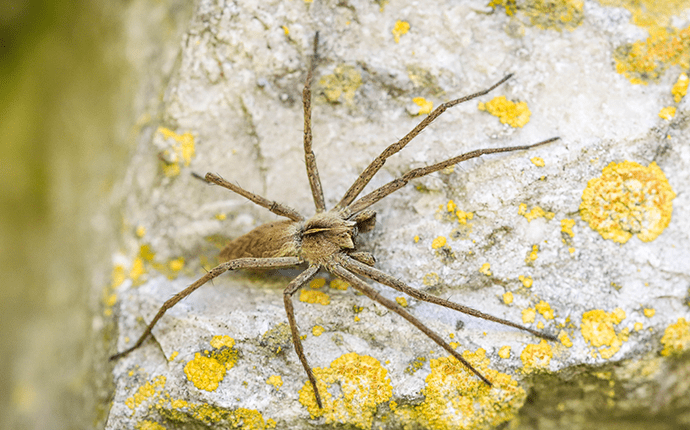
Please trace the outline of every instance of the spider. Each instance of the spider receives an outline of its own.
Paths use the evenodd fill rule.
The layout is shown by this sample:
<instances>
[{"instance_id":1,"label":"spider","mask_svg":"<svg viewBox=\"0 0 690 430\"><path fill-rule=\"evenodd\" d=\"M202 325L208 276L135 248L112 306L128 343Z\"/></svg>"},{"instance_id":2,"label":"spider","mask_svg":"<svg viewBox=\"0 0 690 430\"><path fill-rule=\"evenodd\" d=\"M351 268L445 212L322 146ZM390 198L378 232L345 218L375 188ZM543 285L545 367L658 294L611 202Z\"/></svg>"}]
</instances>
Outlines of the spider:
<instances>
[{"instance_id":1,"label":"spider","mask_svg":"<svg viewBox=\"0 0 690 430\"><path fill-rule=\"evenodd\" d=\"M446 307L469 315L513 327L552 341L558 341L555 337L429 294L411 287L404 282L374 267L375 259L373 254L357 250L357 235L375 228L376 213L368 208L405 185L410 181L464 161L486 154L525 150L557 140L557 137L529 145L475 150L432 165L411 170L390 182L357 199L361 192L390 156L398 152L447 109L486 94L509 79L511 74L485 90L441 104L404 137L386 148L359 176L336 205L327 211L312 144L311 119L311 83L317 57L318 33L314 36L314 46L303 91L304 125L304 149L307 173L316 210L312 217L307 218L288 206L254 194L212 173L195 177L228 189L269 210L275 214L288 219L264 224L230 242L220 253L221 263L195 282L165 302L133 346L112 356L109 360L115 360L126 355L142 345L165 312L203 285L227 271L241 269L275 269L292 267L308 263L307 268L291 281L284 290L284 304L295 350L313 388L316 403L323 408L315 377L304 353L294 313L292 296L312 279L322 268L348 283L356 290L404 318L457 359L488 386L493 384L437 334L397 303L383 296L361 278L366 278L395 289L416 299Z\"/></svg>"}]
</instances>

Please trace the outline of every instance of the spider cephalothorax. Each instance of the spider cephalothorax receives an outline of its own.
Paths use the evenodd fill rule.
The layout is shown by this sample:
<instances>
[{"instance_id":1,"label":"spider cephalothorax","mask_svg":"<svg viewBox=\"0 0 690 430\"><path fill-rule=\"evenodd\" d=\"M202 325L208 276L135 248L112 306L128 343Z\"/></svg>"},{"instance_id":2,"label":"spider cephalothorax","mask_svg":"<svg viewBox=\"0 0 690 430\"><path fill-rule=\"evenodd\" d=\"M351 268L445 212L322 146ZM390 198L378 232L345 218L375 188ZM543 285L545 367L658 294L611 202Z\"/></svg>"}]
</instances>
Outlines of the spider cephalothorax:
<instances>
[{"instance_id":1,"label":"spider cephalothorax","mask_svg":"<svg viewBox=\"0 0 690 430\"><path fill-rule=\"evenodd\" d=\"M420 291L411 287L404 282L373 267L375 262L371 253L357 251L357 234L373 229L375 222L375 213L369 207L407 184L410 180L427 175L466 160L487 154L529 149L559 139L554 138L530 145L475 150L425 167L414 169L358 199L359 194L384 164L387 158L398 152L435 119L450 107L488 93L508 79L510 74L486 90L441 104L404 137L388 147L362 172L335 207L327 212L312 146L311 123L311 83L318 39L318 33L314 43L314 57L311 61L303 93L304 119L304 147L307 172L317 213L308 219L289 207L254 194L210 172L202 180L227 188L278 215L289 219L264 224L230 242L220 253L221 263L191 285L165 302L134 345L111 357L111 361L125 355L142 345L159 319L174 305L210 280L229 270L245 269L294 267L305 263L309 266L287 285L284 291L284 303L295 350L309 378L317 404L323 407L314 375L303 351L291 297L323 268L350 284L353 288L407 320L462 363L487 384L491 385L490 381L474 368L449 344L396 302L383 296L361 278L367 278L406 294L418 300L432 303L474 316L524 330L543 338L556 341L555 337Z\"/></svg>"}]
</instances>

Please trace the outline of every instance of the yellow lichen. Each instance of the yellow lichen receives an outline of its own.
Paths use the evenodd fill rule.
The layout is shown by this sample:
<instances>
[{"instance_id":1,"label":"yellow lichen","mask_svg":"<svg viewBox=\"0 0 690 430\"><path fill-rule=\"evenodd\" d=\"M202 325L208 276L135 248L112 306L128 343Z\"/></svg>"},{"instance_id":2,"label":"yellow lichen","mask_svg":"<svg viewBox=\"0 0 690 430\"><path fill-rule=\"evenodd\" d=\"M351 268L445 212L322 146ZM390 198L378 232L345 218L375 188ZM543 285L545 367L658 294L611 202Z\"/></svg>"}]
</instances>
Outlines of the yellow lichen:
<instances>
[{"instance_id":1,"label":"yellow lichen","mask_svg":"<svg viewBox=\"0 0 690 430\"><path fill-rule=\"evenodd\" d=\"M136 393L133 396L126 399L125 403L132 411L139 406L145 401L151 398L166 386L166 376L158 376L138 388Z\"/></svg>"},{"instance_id":2,"label":"yellow lichen","mask_svg":"<svg viewBox=\"0 0 690 430\"><path fill-rule=\"evenodd\" d=\"M468 220L469 220L473 219L473 215L475 215L471 212L466 212L461 210L457 210L455 213L456 217L458 218L458 222L463 225L466 225Z\"/></svg>"},{"instance_id":3,"label":"yellow lichen","mask_svg":"<svg viewBox=\"0 0 690 430\"><path fill-rule=\"evenodd\" d=\"M424 115L428 114L432 111L433 107L433 102L429 101L422 97L417 97L412 99L413 102L420 107L419 111L418 111L417 115Z\"/></svg>"},{"instance_id":4,"label":"yellow lichen","mask_svg":"<svg viewBox=\"0 0 690 430\"><path fill-rule=\"evenodd\" d=\"M644 326L643 323L639 322L635 322L637 323L634 323L634 327L633 328L635 332L642 330Z\"/></svg>"},{"instance_id":5,"label":"yellow lichen","mask_svg":"<svg viewBox=\"0 0 690 430\"><path fill-rule=\"evenodd\" d=\"M169 261L168 265L170 269L174 272L178 272L183 269L185 264L185 260L184 257L179 257L179 258Z\"/></svg>"},{"instance_id":6,"label":"yellow lichen","mask_svg":"<svg viewBox=\"0 0 690 430\"><path fill-rule=\"evenodd\" d=\"M282 377L279 375L272 375L266 380L266 384L271 385L278 389L283 385Z\"/></svg>"},{"instance_id":7,"label":"yellow lichen","mask_svg":"<svg viewBox=\"0 0 690 430\"><path fill-rule=\"evenodd\" d=\"M300 292L299 301L312 304L317 304L326 305L330 304L330 297L325 293L319 291L302 289Z\"/></svg>"},{"instance_id":8,"label":"yellow lichen","mask_svg":"<svg viewBox=\"0 0 690 430\"><path fill-rule=\"evenodd\" d=\"M289 35L290 33L289 29L288 27L283 25L283 26L280 27L283 29L285 35Z\"/></svg>"},{"instance_id":9,"label":"yellow lichen","mask_svg":"<svg viewBox=\"0 0 690 430\"><path fill-rule=\"evenodd\" d=\"M536 311L540 313L546 320L550 320L554 319L554 313L549 304L546 302L542 300L535 307Z\"/></svg>"},{"instance_id":10,"label":"yellow lichen","mask_svg":"<svg viewBox=\"0 0 690 430\"><path fill-rule=\"evenodd\" d=\"M670 120L674 118L676 113L676 107L672 106L668 106L661 109L658 114L659 117L666 120Z\"/></svg>"},{"instance_id":11,"label":"yellow lichen","mask_svg":"<svg viewBox=\"0 0 690 430\"><path fill-rule=\"evenodd\" d=\"M125 269L122 265L115 265L111 274L111 288L117 288L122 284L126 278Z\"/></svg>"},{"instance_id":12,"label":"yellow lichen","mask_svg":"<svg viewBox=\"0 0 690 430\"><path fill-rule=\"evenodd\" d=\"M136 237L142 238L144 237L146 233L146 229L145 227L140 225L140 226L137 227L135 233L138 236Z\"/></svg>"},{"instance_id":13,"label":"yellow lichen","mask_svg":"<svg viewBox=\"0 0 690 430\"><path fill-rule=\"evenodd\" d=\"M423 284L426 286L435 286L439 284L440 282L440 278L438 274L434 272L430 272L430 273L425 274L423 278Z\"/></svg>"},{"instance_id":14,"label":"yellow lichen","mask_svg":"<svg viewBox=\"0 0 690 430\"><path fill-rule=\"evenodd\" d=\"M503 294L503 299L504 303L508 305L512 303L514 298L512 292L511 293L510 291Z\"/></svg>"},{"instance_id":15,"label":"yellow lichen","mask_svg":"<svg viewBox=\"0 0 690 430\"><path fill-rule=\"evenodd\" d=\"M523 364L523 370L527 373L529 373L539 369L544 369L548 366L553 355L552 348L544 339L538 344L528 344L520 355L521 360Z\"/></svg>"},{"instance_id":16,"label":"yellow lichen","mask_svg":"<svg viewBox=\"0 0 690 430\"><path fill-rule=\"evenodd\" d=\"M175 142L172 147L172 154L170 151L166 151L166 160L163 164L164 173L169 177L178 175L180 171L180 165L189 166L191 161L195 154L195 149L194 136L190 133L185 133L180 135L164 127L159 127L157 132L162 134L164 140L173 139Z\"/></svg>"},{"instance_id":17,"label":"yellow lichen","mask_svg":"<svg viewBox=\"0 0 690 430\"><path fill-rule=\"evenodd\" d=\"M139 430L166 430L166 428L159 424L153 421L148 420L144 420L136 424L134 429Z\"/></svg>"},{"instance_id":18,"label":"yellow lichen","mask_svg":"<svg viewBox=\"0 0 690 430\"><path fill-rule=\"evenodd\" d=\"M393 36L396 43L399 43L400 39L400 37L408 32L410 28L410 24L408 22L397 20L399 21L396 21L395 25L392 31Z\"/></svg>"},{"instance_id":19,"label":"yellow lichen","mask_svg":"<svg viewBox=\"0 0 690 430\"><path fill-rule=\"evenodd\" d=\"M324 278L316 278L312 280L311 280L308 287L316 289L320 288L324 286L326 282L326 279Z\"/></svg>"},{"instance_id":20,"label":"yellow lichen","mask_svg":"<svg viewBox=\"0 0 690 430\"><path fill-rule=\"evenodd\" d=\"M522 310L522 320L524 324L529 324L534 322L535 320L536 314L536 310L533 308L527 308Z\"/></svg>"},{"instance_id":21,"label":"yellow lichen","mask_svg":"<svg viewBox=\"0 0 690 430\"><path fill-rule=\"evenodd\" d=\"M130 279L135 283L139 280L142 275L146 273L143 260L141 257L136 257L132 263L132 267L129 274Z\"/></svg>"},{"instance_id":22,"label":"yellow lichen","mask_svg":"<svg viewBox=\"0 0 690 430\"><path fill-rule=\"evenodd\" d=\"M663 356L679 355L690 348L690 322L686 321L685 318L679 318L677 322L670 325L665 329L661 342L664 348L661 352L662 357Z\"/></svg>"},{"instance_id":23,"label":"yellow lichen","mask_svg":"<svg viewBox=\"0 0 690 430\"><path fill-rule=\"evenodd\" d=\"M336 279L331 280L329 286L334 289L341 290L345 290L349 287L349 283L340 279L336 278Z\"/></svg>"},{"instance_id":24,"label":"yellow lichen","mask_svg":"<svg viewBox=\"0 0 690 430\"><path fill-rule=\"evenodd\" d=\"M199 353L195 353L195 357L186 364L184 368L184 372L188 380L192 382L196 388L208 391L212 391L216 390L226 374L226 367L215 359L203 356Z\"/></svg>"},{"instance_id":25,"label":"yellow lichen","mask_svg":"<svg viewBox=\"0 0 690 430\"><path fill-rule=\"evenodd\" d=\"M643 314L648 318L650 318L654 316L656 311L652 308L647 308L643 309Z\"/></svg>"},{"instance_id":26,"label":"yellow lichen","mask_svg":"<svg viewBox=\"0 0 690 430\"><path fill-rule=\"evenodd\" d=\"M211 338L210 345L214 348L219 349L223 347L231 348L235 346L235 341L232 337L225 335L218 335Z\"/></svg>"},{"instance_id":27,"label":"yellow lichen","mask_svg":"<svg viewBox=\"0 0 690 430\"><path fill-rule=\"evenodd\" d=\"M688 85L690 81L686 73L681 73L678 78L676 82L672 88L671 92L674 97L674 101L678 104L687 93Z\"/></svg>"},{"instance_id":28,"label":"yellow lichen","mask_svg":"<svg viewBox=\"0 0 690 430\"><path fill-rule=\"evenodd\" d=\"M299 391L299 402L308 409L312 417L325 417L325 425L334 424L350 425L363 429L370 429L377 409L380 404L389 400L392 395L392 387L386 369L382 367L380 362L373 357L360 355L353 352L344 355L333 361L329 368L314 368L313 372L321 395L324 408L319 408L315 400L313 388L308 380ZM330 393L333 385L339 386L337 397Z\"/></svg>"},{"instance_id":29,"label":"yellow lichen","mask_svg":"<svg viewBox=\"0 0 690 430\"><path fill-rule=\"evenodd\" d=\"M533 284L533 280L531 276L527 276L520 275L518 278L522 283L525 288L531 288Z\"/></svg>"},{"instance_id":30,"label":"yellow lichen","mask_svg":"<svg viewBox=\"0 0 690 430\"><path fill-rule=\"evenodd\" d=\"M574 237L574 233L572 229L573 228L575 224L575 220L573 219L567 219L567 218L561 220L561 232L565 233L571 237L571 238Z\"/></svg>"},{"instance_id":31,"label":"yellow lichen","mask_svg":"<svg viewBox=\"0 0 690 430\"><path fill-rule=\"evenodd\" d=\"M506 359L510 358L511 350L511 346L503 346L499 349L498 354L500 358Z\"/></svg>"},{"instance_id":32,"label":"yellow lichen","mask_svg":"<svg viewBox=\"0 0 690 430\"><path fill-rule=\"evenodd\" d=\"M625 319L626 315L622 309L617 308L610 312L606 312L602 310L594 310L583 313L582 322L580 327L583 338L595 348L599 348L598 351L602 358L608 359L620 350L622 343L628 339L629 330L626 328L617 333L613 325L617 325Z\"/></svg>"},{"instance_id":33,"label":"yellow lichen","mask_svg":"<svg viewBox=\"0 0 690 430\"><path fill-rule=\"evenodd\" d=\"M317 337L324 333L325 331L324 327L323 327L319 325L314 325L316 326L312 327L312 334Z\"/></svg>"},{"instance_id":34,"label":"yellow lichen","mask_svg":"<svg viewBox=\"0 0 690 430\"><path fill-rule=\"evenodd\" d=\"M431 245L433 249L437 249L441 248L446 245L447 241L446 237L442 236L439 236L433 240Z\"/></svg>"},{"instance_id":35,"label":"yellow lichen","mask_svg":"<svg viewBox=\"0 0 690 430\"><path fill-rule=\"evenodd\" d=\"M549 220L553 219L555 215L553 212L548 212L544 210L538 206L534 206L530 211L527 211L527 204L523 203L519 205L518 214L523 216L530 222L535 219L542 217Z\"/></svg>"},{"instance_id":36,"label":"yellow lichen","mask_svg":"<svg viewBox=\"0 0 690 430\"><path fill-rule=\"evenodd\" d=\"M573 346L573 344L570 338L567 333L563 330L562 329L559 333L558 337L561 343L565 346L569 348Z\"/></svg>"},{"instance_id":37,"label":"yellow lichen","mask_svg":"<svg viewBox=\"0 0 690 430\"><path fill-rule=\"evenodd\" d=\"M395 299L398 304L403 307L407 307L408 305L407 299L404 297L396 297L396 299Z\"/></svg>"},{"instance_id":38,"label":"yellow lichen","mask_svg":"<svg viewBox=\"0 0 690 430\"><path fill-rule=\"evenodd\" d=\"M418 243L420 239L421 238L417 235L415 235L413 239L414 241L414 243Z\"/></svg>"},{"instance_id":39,"label":"yellow lichen","mask_svg":"<svg viewBox=\"0 0 690 430\"><path fill-rule=\"evenodd\" d=\"M507 100L505 96L499 96L486 103L480 102L478 104L478 110L486 111L499 118L500 122L515 128L522 127L528 123L531 115L531 113L526 102L521 102L515 103L511 101Z\"/></svg>"},{"instance_id":40,"label":"yellow lichen","mask_svg":"<svg viewBox=\"0 0 690 430\"><path fill-rule=\"evenodd\" d=\"M526 259L525 257L525 262L529 264L533 262L538 258L539 246L535 244L536 245L533 245L531 250L527 255Z\"/></svg>"},{"instance_id":41,"label":"yellow lichen","mask_svg":"<svg viewBox=\"0 0 690 430\"><path fill-rule=\"evenodd\" d=\"M457 205L455 204L453 200L449 200L446 205L446 208L448 212L455 212L457 208Z\"/></svg>"},{"instance_id":42,"label":"yellow lichen","mask_svg":"<svg viewBox=\"0 0 690 430\"><path fill-rule=\"evenodd\" d=\"M168 361L174 361L177 357L179 355L179 351L173 351L168 359Z\"/></svg>"},{"instance_id":43,"label":"yellow lichen","mask_svg":"<svg viewBox=\"0 0 690 430\"><path fill-rule=\"evenodd\" d=\"M484 263L479 270L479 272L487 276L491 276L492 274L491 270L490 269L490 263Z\"/></svg>"},{"instance_id":44,"label":"yellow lichen","mask_svg":"<svg viewBox=\"0 0 690 430\"><path fill-rule=\"evenodd\" d=\"M342 95L347 104L352 104L356 91L362 84L361 74L352 66L348 65L339 65L334 70L333 74L324 76L320 79L319 83L322 88L322 92L329 103L337 103Z\"/></svg>"},{"instance_id":45,"label":"yellow lichen","mask_svg":"<svg viewBox=\"0 0 690 430\"><path fill-rule=\"evenodd\" d=\"M583 192L580 213L583 220L589 223L590 227L601 234L604 239L610 239L619 243L626 243L635 233L641 241L649 242L659 236L671 221L672 203L675 195L663 172L653 161L647 168L635 162L625 161L620 163L613 162L603 169L602 177L589 180L587 187Z\"/></svg>"},{"instance_id":46,"label":"yellow lichen","mask_svg":"<svg viewBox=\"0 0 690 430\"><path fill-rule=\"evenodd\" d=\"M218 220L222 221L226 219L227 219L227 215L224 213L218 213L213 216Z\"/></svg>"},{"instance_id":47,"label":"yellow lichen","mask_svg":"<svg viewBox=\"0 0 690 430\"><path fill-rule=\"evenodd\" d=\"M545 165L543 158L539 157L534 157L529 160L536 166L539 167L544 167Z\"/></svg>"},{"instance_id":48,"label":"yellow lichen","mask_svg":"<svg viewBox=\"0 0 690 430\"><path fill-rule=\"evenodd\" d=\"M461 355L493 383L493 387L487 386L454 357L443 357L430 360L431 373L427 377L423 393L425 400L417 406L397 406L394 413L404 423L403 428L425 428L442 430L463 429L493 428L514 418L517 412L526 400L526 393L511 376L489 368L489 361L483 348L474 352L466 351Z\"/></svg>"}]
</instances>

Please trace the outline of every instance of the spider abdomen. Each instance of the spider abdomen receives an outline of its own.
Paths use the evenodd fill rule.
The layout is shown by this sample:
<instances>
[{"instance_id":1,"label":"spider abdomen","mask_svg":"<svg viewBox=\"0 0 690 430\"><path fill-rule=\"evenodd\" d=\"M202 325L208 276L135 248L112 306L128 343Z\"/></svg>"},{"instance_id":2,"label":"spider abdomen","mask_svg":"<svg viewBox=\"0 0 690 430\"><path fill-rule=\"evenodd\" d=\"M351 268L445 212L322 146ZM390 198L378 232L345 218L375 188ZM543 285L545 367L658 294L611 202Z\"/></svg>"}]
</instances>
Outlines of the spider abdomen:
<instances>
[{"instance_id":1,"label":"spider abdomen","mask_svg":"<svg viewBox=\"0 0 690 430\"><path fill-rule=\"evenodd\" d=\"M294 257L298 256L299 237L300 223L299 222L287 220L267 223L259 226L247 233L233 240L220 252L219 259L224 262L239 258L251 257L256 258Z\"/></svg>"}]
</instances>

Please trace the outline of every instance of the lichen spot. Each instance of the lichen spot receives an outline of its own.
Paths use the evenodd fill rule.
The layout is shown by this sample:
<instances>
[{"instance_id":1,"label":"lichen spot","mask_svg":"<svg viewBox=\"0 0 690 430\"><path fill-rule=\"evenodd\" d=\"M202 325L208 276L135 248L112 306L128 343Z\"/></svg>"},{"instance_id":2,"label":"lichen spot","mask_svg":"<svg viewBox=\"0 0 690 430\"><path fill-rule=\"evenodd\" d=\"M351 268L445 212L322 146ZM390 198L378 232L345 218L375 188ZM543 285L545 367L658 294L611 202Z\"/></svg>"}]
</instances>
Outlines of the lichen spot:
<instances>
[{"instance_id":1,"label":"lichen spot","mask_svg":"<svg viewBox=\"0 0 690 430\"><path fill-rule=\"evenodd\" d=\"M524 324L530 324L534 322L535 320L536 314L536 310L533 308L527 308L522 310L522 320Z\"/></svg>"},{"instance_id":2,"label":"lichen spot","mask_svg":"<svg viewBox=\"0 0 690 430\"><path fill-rule=\"evenodd\" d=\"M526 102L520 102L516 103L512 101L507 100L505 96L499 96L486 103L480 102L478 104L478 110L486 111L499 118L500 122L515 128L522 127L528 123L531 115L531 113Z\"/></svg>"},{"instance_id":3,"label":"lichen spot","mask_svg":"<svg viewBox=\"0 0 690 430\"><path fill-rule=\"evenodd\" d=\"M464 225L466 225L468 221L473 219L474 214L471 212L467 212L460 210L456 210L455 214L458 219L459 224Z\"/></svg>"},{"instance_id":4,"label":"lichen spot","mask_svg":"<svg viewBox=\"0 0 690 430\"><path fill-rule=\"evenodd\" d=\"M572 341L568 335L564 330L561 330L558 335L558 338L561 343L568 348L572 347L573 345Z\"/></svg>"},{"instance_id":5,"label":"lichen spot","mask_svg":"<svg viewBox=\"0 0 690 430\"><path fill-rule=\"evenodd\" d=\"M438 285L440 282L440 277L437 273L433 272L432 272L425 274L422 281L424 285L430 287Z\"/></svg>"},{"instance_id":6,"label":"lichen spot","mask_svg":"<svg viewBox=\"0 0 690 430\"><path fill-rule=\"evenodd\" d=\"M280 388L283 384L282 377L279 375L272 375L266 380L266 384L274 386L276 390Z\"/></svg>"},{"instance_id":7,"label":"lichen spot","mask_svg":"<svg viewBox=\"0 0 690 430\"><path fill-rule=\"evenodd\" d=\"M319 291L302 289L300 293L299 301L312 304L317 304L326 305L330 304L330 296L325 293Z\"/></svg>"},{"instance_id":8,"label":"lichen spot","mask_svg":"<svg viewBox=\"0 0 690 430\"><path fill-rule=\"evenodd\" d=\"M399 43L400 39L400 37L408 32L410 28L410 24L408 22L404 21L397 20L394 27L392 31L393 36L396 43Z\"/></svg>"},{"instance_id":9,"label":"lichen spot","mask_svg":"<svg viewBox=\"0 0 690 430\"><path fill-rule=\"evenodd\" d=\"M643 315L644 313L645 317L650 318L654 316L656 311L652 308L644 308L643 311Z\"/></svg>"},{"instance_id":10,"label":"lichen spot","mask_svg":"<svg viewBox=\"0 0 690 430\"><path fill-rule=\"evenodd\" d=\"M530 160L535 166L540 167L544 167L545 165L543 158L539 157L532 157Z\"/></svg>"},{"instance_id":11,"label":"lichen spot","mask_svg":"<svg viewBox=\"0 0 690 430\"><path fill-rule=\"evenodd\" d=\"M533 262L538 258L539 246L535 244L536 245L533 245L531 250L527 255L525 259L525 262L529 264Z\"/></svg>"},{"instance_id":12,"label":"lichen spot","mask_svg":"<svg viewBox=\"0 0 690 430\"><path fill-rule=\"evenodd\" d=\"M520 355L520 358L523 364L523 370L528 373L541 369L547 368L553 355L552 348L544 339L538 344L528 344Z\"/></svg>"},{"instance_id":13,"label":"lichen spot","mask_svg":"<svg viewBox=\"0 0 690 430\"><path fill-rule=\"evenodd\" d=\"M319 84L322 89L322 93L326 98L329 103L338 103L342 95L346 103L353 104L355 94L357 90L362 84L361 74L356 70L354 66L348 65L339 65L334 68L334 73L329 75L324 76L320 79Z\"/></svg>"},{"instance_id":14,"label":"lichen spot","mask_svg":"<svg viewBox=\"0 0 690 430\"><path fill-rule=\"evenodd\" d=\"M333 361L328 368L313 368L319 391L321 395L324 408L320 409L316 403L312 385L307 380L299 392L299 402L307 408L312 417L324 417L326 425L334 424L349 425L362 429L371 429L374 416L380 404L389 400L392 396L392 386L386 370L379 361L372 357L358 354L353 352L344 355ZM339 389L335 390L330 387L337 385ZM331 393L338 392L337 396Z\"/></svg>"},{"instance_id":15,"label":"lichen spot","mask_svg":"<svg viewBox=\"0 0 690 430\"><path fill-rule=\"evenodd\" d=\"M492 274L491 270L490 269L490 263L485 263L480 267L479 272L487 276L491 276Z\"/></svg>"},{"instance_id":16,"label":"lichen spot","mask_svg":"<svg viewBox=\"0 0 690 430\"><path fill-rule=\"evenodd\" d=\"M142 238L144 237L146 233L146 229L144 226L140 225L136 228L135 235L136 233L137 237Z\"/></svg>"},{"instance_id":17,"label":"lichen spot","mask_svg":"<svg viewBox=\"0 0 690 430\"><path fill-rule=\"evenodd\" d=\"M138 388L135 394L125 400L125 404L132 410L133 410L162 390L165 386L166 382L166 376L158 376Z\"/></svg>"},{"instance_id":18,"label":"lichen spot","mask_svg":"<svg viewBox=\"0 0 690 430\"><path fill-rule=\"evenodd\" d=\"M333 289L346 291L349 286L349 283L338 278L331 280L329 286Z\"/></svg>"},{"instance_id":19,"label":"lichen spot","mask_svg":"<svg viewBox=\"0 0 690 430\"><path fill-rule=\"evenodd\" d=\"M686 73L681 73L678 78L676 82L672 88L672 94L676 103L679 103L683 97L687 94L688 85L690 81Z\"/></svg>"},{"instance_id":20,"label":"lichen spot","mask_svg":"<svg viewBox=\"0 0 690 430\"><path fill-rule=\"evenodd\" d=\"M533 284L533 278L530 276L526 276L520 275L518 278L522 283L525 288L531 288Z\"/></svg>"},{"instance_id":21,"label":"lichen spot","mask_svg":"<svg viewBox=\"0 0 690 430\"><path fill-rule=\"evenodd\" d=\"M550 320L554 319L554 312L553 310L548 303L542 300L535 307L536 311L540 313L546 320Z\"/></svg>"},{"instance_id":22,"label":"lichen spot","mask_svg":"<svg viewBox=\"0 0 690 430\"><path fill-rule=\"evenodd\" d=\"M169 261L168 265L171 271L175 272L179 272L180 271L184 268L185 262L184 257L179 257L179 258Z\"/></svg>"},{"instance_id":23,"label":"lichen spot","mask_svg":"<svg viewBox=\"0 0 690 430\"><path fill-rule=\"evenodd\" d=\"M161 135L164 140L172 139L174 143L172 145L172 151L167 150L165 151L164 173L168 176L176 176L180 171L180 165L189 166L191 161L195 154L195 147L194 136L190 133L178 134L164 127L159 127L157 133Z\"/></svg>"},{"instance_id":24,"label":"lichen spot","mask_svg":"<svg viewBox=\"0 0 690 430\"><path fill-rule=\"evenodd\" d=\"M416 97L412 100L418 107L419 105L419 111L418 109L417 115L426 115L430 113L432 111L433 107L433 102L429 101L422 97Z\"/></svg>"},{"instance_id":25,"label":"lichen spot","mask_svg":"<svg viewBox=\"0 0 690 430\"><path fill-rule=\"evenodd\" d=\"M433 240L431 245L433 249L439 249L446 245L447 241L446 237L442 236L439 236Z\"/></svg>"},{"instance_id":26,"label":"lichen spot","mask_svg":"<svg viewBox=\"0 0 690 430\"><path fill-rule=\"evenodd\" d=\"M518 208L518 214L523 216L530 222L535 219L540 218L544 218L550 220L555 217L555 213L553 212L546 211L538 206L534 206L531 210L527 211L527 206L525 203L521 203Z\"/></svg>"},{"instance_id":27,"label":"lichen spot","mask_svg":"<svg viewBox=\"0 0 690 430\"><path fill-rule=\"evenodd\" d=\"M145 420L138 422L135 428L137 430L167 430L163 426L154 421L148 420Z\"/></svg>"},{"instance_id":28,"label":"lichen spot","mask_svg":"<svg viewBox=\"0 0 690 430\"><path fill-rule=\"evenodd\" d=\"M394 412L404 425L404 428L425 428L442 430L492 428L512 419L526 400L526 393L510 375L501 373L488 367L489 363L485 350L480 348L475 352L466 351L461 355L494 384L491 388L481 381L454 357L442 357L430 360L431 373L425 378L426 385L423 391L424 401L417 406L399 405Z\"/></svg>"},{"instance_id":29,"label":"lichen spot","mask_svg":"<svg viewBox=\"0 0 690 430\"><path fill-rule=\"evenodd\" d=\"M509 291L503 294L503 300L506 305L510 305L513 301L514 300L513 293Z\"/></svg>"},{"instance_id":30,"label":"lichen spot","mask_svg":"<svg viewBox=\"0 0 690 430\"><path fill-rule=\"evenodd\" d=\"M690 348L690 323L684 318L679 318L677 322L670 325L665 329L664 334L661 340L663 347L661 354L663 356L679 355Z\"/></svg>"},{"instance_id":31,"label":"lichen spot","mask_svg":"<svg viewBox=\"0 0 690 430\"><path fill-rule=\"evenodd\" d=\"M235 340L231 337L226 335L218 335L211 338L210 344L213 348L217 349L221 349L222 347L233 348L235 344Z\"/></svg>"},{"instance_id":32,"label":"lichen spot","mask_svg":"<svg viewBox=\"0 0 690 430\"><path fill-rule=\"evenodd\" d=\"M616 333L614 326L620 324L626 317L625 313L620 307L611 312L606 312L602 310L594 310L583 313L582 322L580 327L583 338L595 348L599 348L598 351L602 358L606 359L610 358L619 351L624 341L627 341L629 330L626 328Z\"/></svg>"},{"instance_id":33,"label":"lichen spot","mask_svg":"<svg viewBox=\"0 0 690 430\"><path fill-rule=\"evenodd\" d=\"M215 359L203 356L199 353L195 353L195 358L187 363L184 368L184 372L188 380L192 382L197 389L212 391L216 390L226 374L226 367Z\"/></svg>"},{"instance_id":34,"label":"lichen spot","mask_svg":"<svg viewBox=\"0 0 690 430\"><path fill-rule=\"evenodd\" d=\"M658 116L661 118L669 121L674 118L676 114L676 110L677 110L675 106L668 106L663 108L659 111Z\"/></svg>"},{"instance_id":35,"label":"lichen spot","mask_svg":"<svg viewBox=\"0 0 690 430\"><path fill-rule=\"evenodd\" d=\"M316 289L320 288L324 286L326 282L326 279L324 278L314 278L316 279L311 280L309 284L309 287L315 289Z\"/></svg>"},{"instance_id":36,"label":"lichen spot","mask_svg":"<svg viewBox=\"0 0 690 430\"><path fill-rule=\"evenodd\" d=\"M316 337L317 337L323 334L325 331L324 327L323 327L319 325L314 325L316 326L312 327L312 334Z\"/></svg>"},{"instance_id":37,"label":"lichen spot","mask_svg":"<svg viewBox=\"0 0 690 430\"><path fill-rule=\"evenodd\" d=\"M566 218L561 220L561 232L566 234L572 238L573 236L574 238L574 233L572 229L573 228L575 224L575 220L573 219L568 219Z\"/></svg>"},{"instance_id":38,"label":"lichen spot","mask_svg":"<svg viewBox=\"0 0 690 430\"><path fill-rule=\"evenodd\" d=\"M507 346L503 346L499 349L498 354L500 358L506 359L510 358L511 350L511 346L505 345Z\"/></svg>"},{"instance_id":39,"label":"lichen spot","mask_svg":"<svg viewBox=\"0 0 690 430\"><path fill-rule=\"evenodd\" d=\"M635 162L626 161L619 163L613 162L603 169L601 177L591 179L583 193L580 208L580 216L605 239L610 239L619 243L625 243L634 235L646 242L656 239L670 223L672 212L672 201L676 196L661 169L653 161L647 168Z\"/></svg>"},{"instance_id":40,"label":"lichen spot","mask_svg":"<svg viewBox=\"0 0 690 430\"><path fill-rule=\"evenodd\" d=\"M402 297L396 297L395 299L398 304L403 307L407 307L408 305L407 299L406 298L401 296Z\"/></svg>"}]
</instances>

